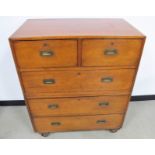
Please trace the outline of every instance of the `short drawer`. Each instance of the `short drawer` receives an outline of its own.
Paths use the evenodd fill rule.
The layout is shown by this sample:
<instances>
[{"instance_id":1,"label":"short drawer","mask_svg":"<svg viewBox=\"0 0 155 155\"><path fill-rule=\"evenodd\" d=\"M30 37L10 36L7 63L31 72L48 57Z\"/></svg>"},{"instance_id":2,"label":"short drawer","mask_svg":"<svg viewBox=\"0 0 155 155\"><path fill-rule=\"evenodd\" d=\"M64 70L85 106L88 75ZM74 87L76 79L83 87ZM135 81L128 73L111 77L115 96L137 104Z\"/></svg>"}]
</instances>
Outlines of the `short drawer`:
<instances>
[{"instance_id":1,"label":"short drawer","mask_svg":"<svg viewBox=\"0 0 155 155\"><path fill-rule=\"evenodd\" d=\"M89 116L85 116L67 117L37 117L33 118L35 127L38 132L49 132L62 131L66 131L83 130L88 130L107 129L113 129L120 128L121 125L123 120L123 115L117 114L113 114L115 115L103 115Z\"/></svg>"},{"instance_id":2,"label":"short drawer","mask_svg":"<svg viewBox=\"0 0 155 155\"><path fill-rule=\"evenodd\" d=\"M119 91L128 92L130 91L132 85L132 81L134 77L135 71L134 69L118 69L112 70L108 69L110 70L93 70L69 71L57 71L27 72L23 72L21 73L24 86L26 95L29 98L37 98L50 97L59 96L57 97L66 96L71 96L71 94L75 95L80 96L83 94L86 95L91 94L95 94L90 96L94 96L96 94L100 94L104 95L105 90L106 91L110 91L113 96L113 92L117 92L118 93Z\"/></svg>"},{"instance_id":3,"label":"short drawer","mask_svg":"<svg viewBox=\"0 0 155 155\"><path fill-rule=\"evenodd\" d=\"M142 41L141 39L89 39L87 40L83 40L82 45L82 65L85 66L137 66L138 60L140 56L141 53Z\"/></svg>"},{"instance_id":4,"label":"short drawer","mask_svg":"<svg viewBox=\"0 0 155 155\"><path fill-rule=\"evenodd\" d=\"M19 41L14 43L14 47L15 53L17 60L18 65L20 69L42 68L55 67L59 67L76 66L77 64L77 41L75 40L43 40L41 41Z\"/></svg>"},{"instance_id":5,"label":"short drawer","mask_svg":"<svg viewBox=\"0 0 155 155\"><path fill-rule=\"evenodd\" d=\"M119 113L124 113L127 106L129 97L127 96L103 96L101 97L89 97L71 98L67 98L47 99L36 99L28 100L28 102L32 116L62 116L67 115L65 116L86 115L106 114Z\"/></svg>"}]
</instances>

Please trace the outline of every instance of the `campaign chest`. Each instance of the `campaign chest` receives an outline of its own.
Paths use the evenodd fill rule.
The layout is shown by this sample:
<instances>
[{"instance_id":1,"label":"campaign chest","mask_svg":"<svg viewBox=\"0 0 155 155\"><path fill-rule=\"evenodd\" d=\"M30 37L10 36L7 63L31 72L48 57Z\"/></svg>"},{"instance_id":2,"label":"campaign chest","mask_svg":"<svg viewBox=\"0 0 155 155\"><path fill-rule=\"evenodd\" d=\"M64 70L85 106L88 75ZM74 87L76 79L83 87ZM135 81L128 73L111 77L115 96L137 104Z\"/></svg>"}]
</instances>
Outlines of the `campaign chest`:
<instances>
[{"instance_id":1,"label":"campaign chest","mask_svg":"<svg viewBox=\"0 0 155 155\"><path fill-rule=\"evenodd\" d=\"M92 130L105 129L114 132L121 128L125 117L140 60L145 40L145 36L129 24L124 19L30 19L25 22L9 39L14 59L25 100L30 116L34 130L46 137L51 132L86 130Z\"/></svg>"}]
</instances>

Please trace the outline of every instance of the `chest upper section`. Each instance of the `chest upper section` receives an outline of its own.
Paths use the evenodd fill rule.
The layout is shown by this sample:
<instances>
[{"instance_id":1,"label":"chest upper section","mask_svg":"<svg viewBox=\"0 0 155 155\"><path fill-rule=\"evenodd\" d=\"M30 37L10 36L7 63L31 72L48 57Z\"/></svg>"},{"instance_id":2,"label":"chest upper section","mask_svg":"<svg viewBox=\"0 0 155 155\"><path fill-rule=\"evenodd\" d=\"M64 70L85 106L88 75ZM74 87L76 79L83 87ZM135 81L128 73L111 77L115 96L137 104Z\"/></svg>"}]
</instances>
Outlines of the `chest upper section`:
<instances>
[{"instance_id":1,"label":"chest upper section","mask_svg":"<svg viewBox=\"0 0 155 155\"><path fill-rule=\"evenodd\" d=\"M55 67L95 67L130 66L136 66L141 53L141 49L143 46L145 36L138 31L122 19L56 19L50 20L44 19L46 20L29 20L10 37L11 44L13 41L13 46L15 55L19 69L37 69Z\"/></svg>"},{"instance_id":2,"label":"chest upper section","mask_svg":"<svg viewBox=\"0 0 155 155\"><path fill-rule=\"evenodd\" d=\"M142 39L84 39L80 40L72 39L68 39L66 40L50 40L28 41L18 41L14 43L14 49L19 67L20 69L39 68L60 67L93 66L130 66L135 66L141 52L142 43Z\"/></svg>"}]
</instances>

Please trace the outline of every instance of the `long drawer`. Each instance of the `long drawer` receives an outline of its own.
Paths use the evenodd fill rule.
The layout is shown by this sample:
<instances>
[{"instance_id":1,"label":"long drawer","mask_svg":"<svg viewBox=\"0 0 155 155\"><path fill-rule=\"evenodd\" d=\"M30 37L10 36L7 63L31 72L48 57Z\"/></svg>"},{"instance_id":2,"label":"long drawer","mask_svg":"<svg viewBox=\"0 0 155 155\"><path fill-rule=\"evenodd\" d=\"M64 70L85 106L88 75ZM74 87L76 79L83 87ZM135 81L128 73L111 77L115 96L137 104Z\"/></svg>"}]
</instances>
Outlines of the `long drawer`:
<instances>
[{"instance_id":1,"label":"long drawer","mask_svg":"<svg viewBox=\"0 0 155 155\"><path fill-rule=\"evenodd\" d=\"M90 70L68 71L52 71L30 72L23 72L21 73L25 90L26 96L29 98L36 98L60 96L64 94L66 95L64 96L69 96L72 94L79 96L84 93L86 95L94 93L95 94L100 94L104 95L104 91L109 91L113 96L113 92L115 92L119 93L119 91L128 92L129 92L131 87L133 78L134 78L135 70L133 69L109 69L105 70Z\"/></svg>"},{"instance_id":2,"label":"long drawer","mask_svg":"<svg viewBox=\"0 0 155 155\"><path fill-rule=\"evenodd\" d=\"M103 115L89 116L85 116L67 117L34 117L33 119L35 127L38 132L49 132L64 131L83 130L88 130L107 129L115 129L120 128L121 125L123 120L123 115L118 114L115 114L111 115Z\"/></svg>"},{"instance_id":3,"label":"long drawer","mask_svg":"<svg viewBox=\"0 0 155 155\"><path fill-rule=\"evenodd\" d=\"M85 66L136 66L141 53L141 49L143 41L140 39L84 39L82 43L82 65Z\"/></svg>"},{"instance_id":4,"label":"long drawer","mask_svg":"<svg viewBox=\"0 0 155 155\"><path fill-rule=\"evenodd\" d=\"M28 102L32 116L64 116L87 115L105 114L120 113L124 113L127 105L128 103L128 96L103 96L101 97L88 97L70 98L66 98L46 99L32 99L28 100Z\"/></svg>"}]
</instances>

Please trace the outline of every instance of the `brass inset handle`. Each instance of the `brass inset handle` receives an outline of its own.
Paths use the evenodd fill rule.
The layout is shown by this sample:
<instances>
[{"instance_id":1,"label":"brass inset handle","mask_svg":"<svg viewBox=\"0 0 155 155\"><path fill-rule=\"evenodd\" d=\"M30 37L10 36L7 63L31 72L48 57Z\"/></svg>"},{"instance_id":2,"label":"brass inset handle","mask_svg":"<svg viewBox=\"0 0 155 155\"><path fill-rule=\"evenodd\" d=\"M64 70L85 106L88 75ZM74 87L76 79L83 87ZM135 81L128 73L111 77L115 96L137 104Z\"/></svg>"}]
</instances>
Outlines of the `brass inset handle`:
<instances>
[{"instance_id":1,"label":"brass inset handle","mask_svg":"<svg viewBox=\"0 0 155 155\"><path fill-rule=\"evenodd\" d=\"M53 79L44 79L43 82L45 84L55 84L55 80Z\"/></svg>"},{"instance_id":2,"label":"brass inset handle","mask_svg":"<svg viewBox=\"0 0 155 155\"><path fill-rule=\"evenodd\" d=\"M59 108L59 105L57 104L49 104L48 107L48 109L55 109Z\"/></svg>"},{"instance_id":3,"label":"brass inset handle","mask_svg":"<svg viewBox=\"0 0 155 155\"><path fill-rule=\"evenodd\" d=\"M104 55L109 56L116 56L118 53L117 49L107 49L104 51Z\"/></svg>"},{"instance_id":4,"label":"brass inset handle","mask_svg":"<svg viewBox=\"0 0 155 155\"><path fill-rule=\"evenodd\" d=\"M40 56L45 57L50 57L54 55L54 52L49 50L50 51L40 51Z\"/></svg>"},{"instance_id":5,"label":"brass inset handle","mask_svg":"<svg viewBox=\"0 0 155 155\"><path fill-rule=\"evenodd\" d=\"M51 122L51 125L54 126L60 126L61 124L61 122Z\"/></svg>"},{"instance_id":6,"label":"brass inset handle","mask_svg":"<svg viewBox=\"0 0 155 155\"><path fill-rule=\"evenodd\" d=\"M101 102L97 104L101 107L105 107L109 106L109 102Z\"/></svg>"},{"instance_id":7,"label":"brass inset handle","mask_svg":"<svg viewBox=\"0 0 155 155\"><path fill-rule=\"evenodd\" d=\"M104 120L98 120L97 119L96 124L104 124L108 121Z\"/></svg>"},{"instance_id":8,"label":"brass inset handle","mask_svg":"<svg viewBox=\"0 0 155 155\"><path fill-rule=\"evenodd\" d=\"M101 82L108 83L113 82L113 78L111 77L103 77L102 79L101 77Z\"/></svg>"}]
</instances>

